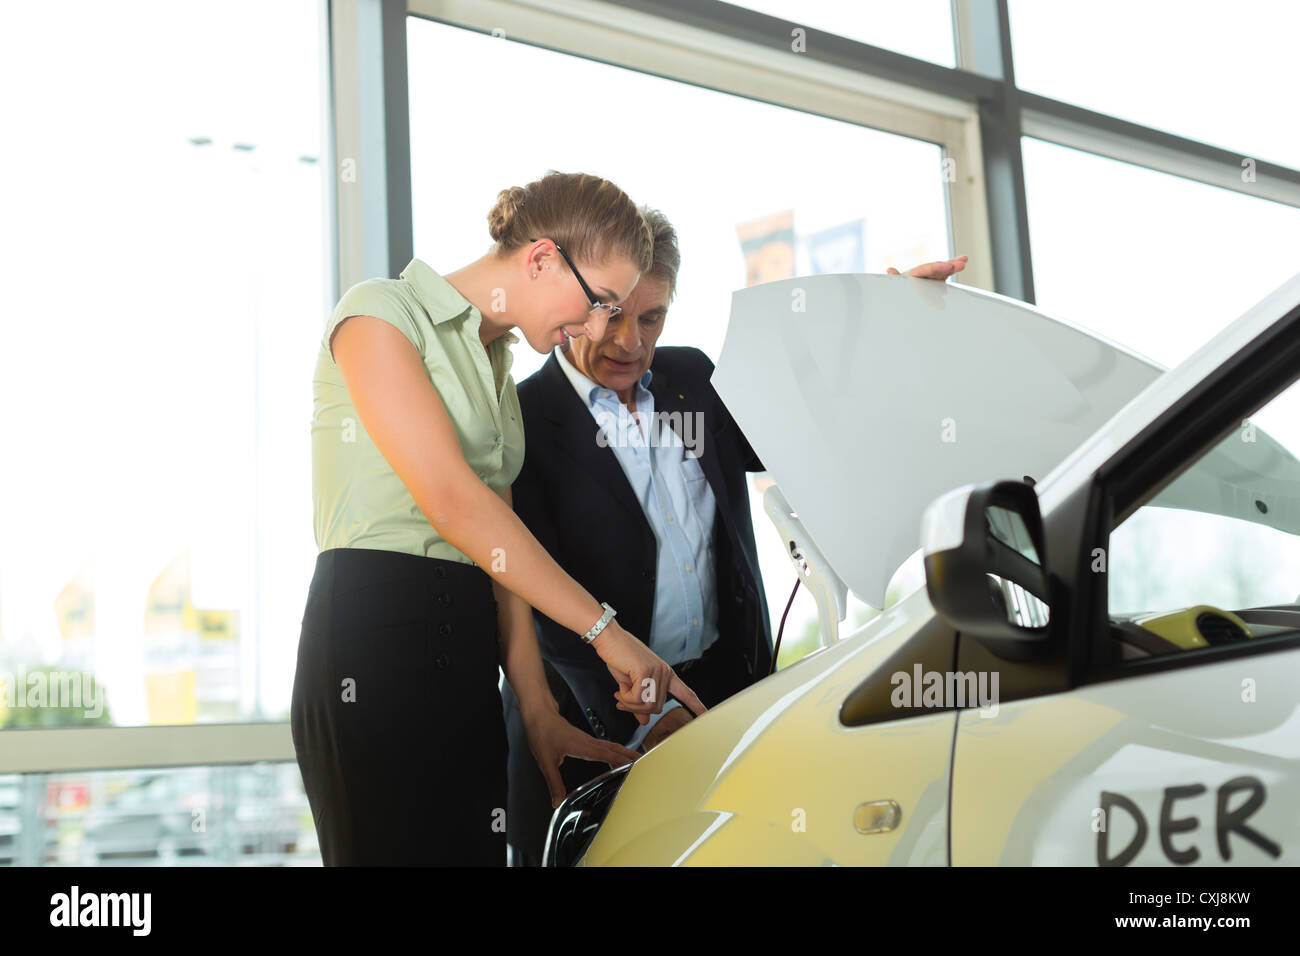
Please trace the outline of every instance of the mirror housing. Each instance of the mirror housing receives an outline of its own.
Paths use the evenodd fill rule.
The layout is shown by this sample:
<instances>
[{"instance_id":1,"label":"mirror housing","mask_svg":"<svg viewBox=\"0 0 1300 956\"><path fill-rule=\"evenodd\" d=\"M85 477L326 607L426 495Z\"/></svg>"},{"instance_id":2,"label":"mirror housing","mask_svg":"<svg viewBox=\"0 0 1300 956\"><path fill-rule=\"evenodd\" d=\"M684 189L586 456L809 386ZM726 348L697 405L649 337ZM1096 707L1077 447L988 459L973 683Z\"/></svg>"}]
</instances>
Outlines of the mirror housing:
<instances>
[{"instance_id":1,"label":"mirror housing","mask_svg":"<svg viewBox=\"0 0 1300 956\"><path fill-rule=\"evenodd\" d=\"M923 513L921 533L928 596L935 610L956 629L982 641L995 655L1023 659L1031 648L1043 645L1047 637L1050 612L1043 527L1036 493L1029 483L1008 480L961 487L936 499Z\"/></svg>"}]
</instances>

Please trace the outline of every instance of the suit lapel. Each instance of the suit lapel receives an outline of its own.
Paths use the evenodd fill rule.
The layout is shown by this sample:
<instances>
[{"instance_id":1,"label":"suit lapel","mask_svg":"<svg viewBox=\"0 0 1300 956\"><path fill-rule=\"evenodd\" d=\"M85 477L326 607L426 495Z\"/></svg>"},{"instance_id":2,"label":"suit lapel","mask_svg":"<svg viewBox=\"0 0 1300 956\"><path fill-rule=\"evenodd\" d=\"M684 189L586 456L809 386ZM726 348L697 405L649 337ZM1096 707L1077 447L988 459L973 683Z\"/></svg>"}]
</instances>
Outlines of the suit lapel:
<instances>
[{"instance_id":1,"label":"suit lapel","mask_svg":"<svg viewBox=\"0 0 1300 956\"><path fill-rule=\"evenodd\" d=\"M598 425L558 364L560 360L553 351L542 369L545 401L544 413L552 428L552 436L556 447L573 460L580 470L587 474L631 516L648 525L640 505L612 448L597 443ZM530 448L524 454L535 453Z\"/></svg>"},{"instance_id":2,"label":"suit lapel","mask_svg":"<svg viewBox=\"0 0 1300 956\"><path fill-rule=\"evenodd\" d=\"M601 487L629 516L651 530L647 519L612 448L598 444L596 438L599 429L589 410L577 394L558 363L562 360L553 351L541 370L544 400L544 414L551 425L554 444ZM736 534L725 484L717 457L717 441L707 418L685 425L686 416L700 412L705 405L693 393L694 387L675 380L663 367L655 368L652 363L651 391L656 412L680 413L669 419L681 440L698 450L700 463L715 499L717 513L732 536ZM526 454L537 452L526 448Z\"/></svg>"}]
</instances>

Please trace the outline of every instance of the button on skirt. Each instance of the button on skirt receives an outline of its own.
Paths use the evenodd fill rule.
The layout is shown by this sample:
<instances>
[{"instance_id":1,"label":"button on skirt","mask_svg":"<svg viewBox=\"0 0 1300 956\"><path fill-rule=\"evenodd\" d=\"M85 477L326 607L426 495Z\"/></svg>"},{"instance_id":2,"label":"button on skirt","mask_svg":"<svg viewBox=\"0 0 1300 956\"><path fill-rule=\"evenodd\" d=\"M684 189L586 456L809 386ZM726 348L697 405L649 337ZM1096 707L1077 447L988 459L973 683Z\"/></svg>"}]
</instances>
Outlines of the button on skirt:
<instances>
[{"instance_id":1,"label":"button on skirt","mask_svg":"<svg viewBox=\"0 0 1300 956\"><path fill-rule=\"evenodd\" d=\"M506 865L507 740L500 693L497 609L489 576L480 568L466 563L381 550L344 548L319 553L303 617L291 703L292 736L325 865Z\"/></svg>"}]
</instances>

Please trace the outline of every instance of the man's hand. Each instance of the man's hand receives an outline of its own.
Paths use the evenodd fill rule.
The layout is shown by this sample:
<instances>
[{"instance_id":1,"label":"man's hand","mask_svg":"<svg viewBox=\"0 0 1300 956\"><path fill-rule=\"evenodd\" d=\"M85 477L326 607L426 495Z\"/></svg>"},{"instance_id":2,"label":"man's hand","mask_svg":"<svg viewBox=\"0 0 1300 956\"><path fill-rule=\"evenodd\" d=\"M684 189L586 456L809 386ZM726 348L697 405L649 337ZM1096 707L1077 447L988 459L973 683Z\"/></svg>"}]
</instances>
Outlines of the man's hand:
<instances>
[{"instance_id":1,"label":"man's hand","mask_svg":"<svg viewBox=\"0 0 1300 956\"><path fill-rule=\"evenodd\" d=\"M676 707L663 715L648 732L642 743L642 751L648 751L668 737L672 733L693 719L693 715L683 707Z\"/></svg>"},{"instance_id":2,"label":"man's hand","mask_svg":"<svg viewBox=\"0 0 1300 956\"><path fill-rule=\"evenodd\" d=\"M927 263L913 268L906 273L907 276L945 280L950 276L964 269L968 256L962 255L950 260ZM894 275L900 275L899 271L892 266L887 269L887 274Z\"/></svg>"},{"instance_id":3,"label":"man's hand","mask_svg":"<svg viewBox=\"0 0 1300 956\"><path fill-rule=\"evenodd\" d=\"M640 753L613 742L599 740L573 726L559 713L548 708L542 708L524 716L524 724L529 746L548 785L553 809L560 805L567 793L559 767L565 756L572 756L587 760L607 763L612 769L637 760Z\"/></svg>"}]
</instances>

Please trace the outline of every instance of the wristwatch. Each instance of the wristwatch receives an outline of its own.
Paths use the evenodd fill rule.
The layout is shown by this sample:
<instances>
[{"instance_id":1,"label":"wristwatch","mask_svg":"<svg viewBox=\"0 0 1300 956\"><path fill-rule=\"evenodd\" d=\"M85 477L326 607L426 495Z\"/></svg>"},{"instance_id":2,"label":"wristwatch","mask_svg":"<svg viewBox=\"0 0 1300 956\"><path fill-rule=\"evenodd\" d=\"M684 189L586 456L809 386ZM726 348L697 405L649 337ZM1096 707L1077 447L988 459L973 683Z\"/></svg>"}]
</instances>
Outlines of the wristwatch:
<instances>
[{"instance_id":1,"label":"wristwatch","mask_svg":"<svg viewBox=\"0 0 1300 956\"><path fill-rule=\"evenodd\" d=\"M591 644L594 640L603 630L609 622L615 616L616 612L608 603L602 602L602 606L604 611L599 620L583 635L582 640L587 644Z\"/></svg>"}]
</instances>

